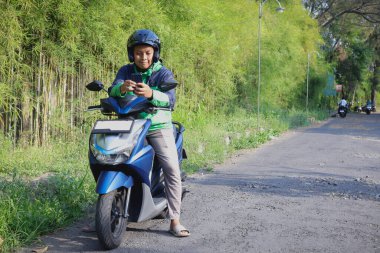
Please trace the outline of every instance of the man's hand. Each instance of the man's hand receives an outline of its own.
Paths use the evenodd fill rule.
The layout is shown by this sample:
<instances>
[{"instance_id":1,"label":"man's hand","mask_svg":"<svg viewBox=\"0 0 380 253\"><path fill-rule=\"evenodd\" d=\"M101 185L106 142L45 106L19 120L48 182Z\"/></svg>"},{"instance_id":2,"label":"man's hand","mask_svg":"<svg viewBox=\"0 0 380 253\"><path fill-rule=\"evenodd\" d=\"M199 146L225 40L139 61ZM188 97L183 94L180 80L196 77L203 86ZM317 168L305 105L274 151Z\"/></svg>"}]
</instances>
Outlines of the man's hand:
<instances>
[{"instance_id":1,"label":"man's hand","mask_svg":"<svg viewBox=\"0 0 380 253\"><path fill-rule=\"evenodd\" d=\"M130 80L125 80L125 82L120 87L120 92L123 94L127 92L133 92L135 90L136 84L134 81Z\"/></svg>"},{"instance_id":2,"label":"man's hand","mask_svg":"<svg viewBox=\"0 0 380 253\"><path fill-rule=\"evenodd\" d=\"M153 94L153 90L147 85L143 83L138 83L135 85L134 92L137 96L144 96L146 98L152 98Z\"/></svg>"}]
</instances>

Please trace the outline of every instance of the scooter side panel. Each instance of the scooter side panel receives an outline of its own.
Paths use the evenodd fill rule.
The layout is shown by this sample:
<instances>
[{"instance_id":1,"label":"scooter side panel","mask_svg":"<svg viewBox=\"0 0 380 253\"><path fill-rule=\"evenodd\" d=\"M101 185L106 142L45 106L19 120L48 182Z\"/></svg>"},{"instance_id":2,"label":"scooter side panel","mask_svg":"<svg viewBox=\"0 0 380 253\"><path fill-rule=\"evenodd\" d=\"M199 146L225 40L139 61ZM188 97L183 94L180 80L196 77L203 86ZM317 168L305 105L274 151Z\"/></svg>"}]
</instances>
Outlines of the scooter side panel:
<instances>
[{"instance_id":1,"label":"scooter side panel","mask_svg":"<svg viewBox=\"0 0 380 253\"><path fill-rule=\"evenodd\" d=\"M141 211L138 219L137 222L139 222L147 220L153 218L157 216L167 207L167 203L166 199L162 199L159 203L155 204L153 200L149 186L143 183L142 186L143 193L142 198L142 202Z\"/></svg>"},{"instance_id":2,"label":"scooter side panel","mask_svg":"<svg viewBox=\"0 0 380 253\"><path fill-rule=\"evenodd\" d=\"M183 147L182 148L183 142L183 137L181 133L178 137L178 139L176 143L177 152L178 154L179 161L182 161L183 159L182 155L182 151Z\"/></svg>"},{"instance_id":3,"label":"scooter side panel","mask_svg":"<svg viewBox=\"0 0 380 253\"><path fill-rule=\"evenodd\" d=\"M102 171L99 176L97 183L96 192L99 194L105 194L110 192L121 187L129 188L133 186L134 182L132 177L127 175L122 172L118 171Z\"/></svg>"},{"instance_id":4,"label":"scooter side panel","mask_svg":"<svg viewBox=\"0 0 380 253\"><path fill-rule=\"evenodd\" d=\"M154 152L152 147L150 146L146 146L133 156L130 158L126 164L127 166L132 167L139 173L142 182L150 186L151 182L150 181L149 175L152 168L152 166L154 159Z\"/></svg>"}]
</instances>

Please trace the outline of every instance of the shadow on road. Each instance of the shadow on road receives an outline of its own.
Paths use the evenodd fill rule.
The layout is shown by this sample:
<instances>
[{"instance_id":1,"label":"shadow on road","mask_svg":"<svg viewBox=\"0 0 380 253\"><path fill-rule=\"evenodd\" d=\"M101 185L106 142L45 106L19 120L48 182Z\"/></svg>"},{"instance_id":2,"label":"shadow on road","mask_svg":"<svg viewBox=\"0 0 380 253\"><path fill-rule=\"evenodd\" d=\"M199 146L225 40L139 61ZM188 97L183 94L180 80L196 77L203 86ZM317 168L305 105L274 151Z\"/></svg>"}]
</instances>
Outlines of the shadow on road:
<instances>
[{"instance_id":1,"label":"shadow on road","mask_svg":"<svg viewBox=\"0 0 380 253\"><path fill-rule=\"evenodd\" d=\"M325 173L316 173L320 176L300 176L299 172L297 177L287 176L279 176L275 177L271 176L260 176L260 177L243 174L223 174L219 173L213 175L206 180L199 180L192 182L193 184L210 185L218 185L231 187L235 191L241 191L254 194L274 195L288 197L303 197L326 196L348 199L362 199L367 200L380 201L380 185L373 182L367 178L357 178L353 179L348 177L343 179L340 175L326 174L322 176Z\"/></svg>"},{"instance_id":2,"label":"shadow on road","mask_svg":"<svg viewBox=\"0 0 380 253\"><path fill-rule=\"evenodd\" d=\"M49 245L48 252L66 253L73 252L101 252L105 251L101 246L98 241L97 237L96 232L82 232L80 226L84 224L77 223L77 226L63 230L60 232L49 236L45 236L43 239L45 245ZM139 235L138 234L144 235L144 233L155 234L166 237L173 237L168 231L156 229L146 228L142 228L136 227L136 223L131 223L132 227L128 227L126 235L128 235L125 240L124 244L128 244L128 238L133 234ZM160 253L160 251L153 251L142 248L127 248L125 246L120 248L112 250L106 252L129 252L138 253L142 252L147 253L155 252ZM19 253L36 252L37 246L35 246L33 251L29 248L20 251ZM151 223L155 224L154 222Z\"/></svg>"}]
</instances>

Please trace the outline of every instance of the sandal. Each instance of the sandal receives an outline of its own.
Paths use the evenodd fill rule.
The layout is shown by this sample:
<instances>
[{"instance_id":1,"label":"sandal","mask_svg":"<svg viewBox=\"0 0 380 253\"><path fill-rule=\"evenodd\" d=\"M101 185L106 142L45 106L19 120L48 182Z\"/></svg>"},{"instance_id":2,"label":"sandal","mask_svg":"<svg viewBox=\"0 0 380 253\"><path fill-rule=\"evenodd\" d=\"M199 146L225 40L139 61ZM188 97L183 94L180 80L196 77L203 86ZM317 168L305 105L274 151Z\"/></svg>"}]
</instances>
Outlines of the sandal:
<instances>
[{"instance_id":1,"label":"sandal","mask_svg":"<svg viewBox=\"0 0 380 253\"><path fill-rule=\"evenodd\" d=\"M180 225L175 226L172 230L171 228L169 231L170 233L176 237L188 237L190 234L189 230L187 230L184 226Z\"/></svg>"}]
</instances>

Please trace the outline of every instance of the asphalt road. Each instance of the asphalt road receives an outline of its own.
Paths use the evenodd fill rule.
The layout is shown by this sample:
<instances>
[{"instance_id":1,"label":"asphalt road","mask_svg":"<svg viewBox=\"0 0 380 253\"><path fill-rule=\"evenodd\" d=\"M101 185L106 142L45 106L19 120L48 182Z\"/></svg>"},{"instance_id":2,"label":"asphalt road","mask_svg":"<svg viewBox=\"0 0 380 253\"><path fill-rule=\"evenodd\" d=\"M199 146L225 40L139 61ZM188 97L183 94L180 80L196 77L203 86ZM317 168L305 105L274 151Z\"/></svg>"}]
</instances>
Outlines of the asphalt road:
<instances>
[{"instance_id":1,"label":"asphalt road","mask_svg":"<svg viewBox=\"0 0 380 253\"><path fill-rule=\"evenodd\" d=\"M217 166L212 173L200 173L190 176L185 184L191 189L183 202L182 223L191 230L191 236L187 238L175 238L167 232L169 224L167 220L155 220L137 224L130 224L121 247L110 252L127 252L131 253L154 252L235 252L356 252L380 252L380 114L367 115L350 113L346 118L332 118L321 124L288 132L257 149L241 151L225 163ZM102 252L95 233L84 233L81 229L86 220L57 233L41 238L44 244L48 246L48 252ZM30 253L30 248L22 251Z\"/></svg>"}]
</instances>

